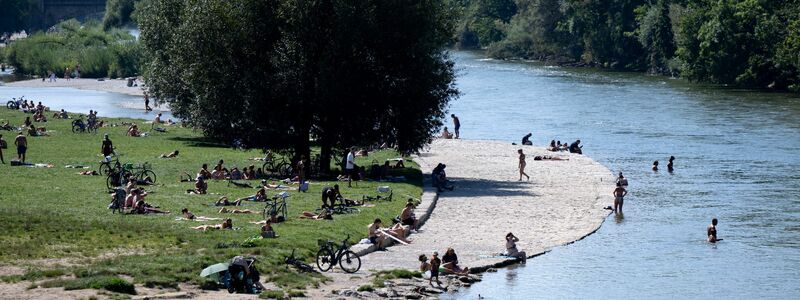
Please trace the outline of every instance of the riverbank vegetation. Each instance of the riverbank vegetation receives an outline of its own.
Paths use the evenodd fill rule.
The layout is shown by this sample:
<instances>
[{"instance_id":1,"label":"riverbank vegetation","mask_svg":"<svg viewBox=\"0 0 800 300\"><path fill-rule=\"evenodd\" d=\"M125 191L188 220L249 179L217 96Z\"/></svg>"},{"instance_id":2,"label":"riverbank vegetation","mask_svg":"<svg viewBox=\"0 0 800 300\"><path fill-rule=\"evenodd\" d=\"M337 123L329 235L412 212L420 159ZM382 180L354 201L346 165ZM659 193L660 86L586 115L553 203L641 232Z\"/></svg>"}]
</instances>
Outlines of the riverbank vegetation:
<instances>
[{"instance_id":1,"label":"riverbank vegetation","mask_svg":"<svg viewBox=\"0 0 800 300\"><path fill-rule=\"evenodd\" d=\"M309 144L312 139L320 145L322 166L327 166L335 149L386 143L407 154L426 145L440 128L448 103L457 96L453 63L444 48L452 43L454 19L440 0L414 1L283 1L273 0L195 1L165 0L140 2L135 13L141 32L141 41L146 57L145 77L151 94L159 101L169 103L173 114L203 131L207 136L230 142L239 139L251 147L295 148L296 159L301 155L309 156Z\"/></svg>"},{"instance_id":2,"label":"riverbank vegetation","mask_svg":"<svg viewBox=\"0 0 800 300\"><path fill-rule=\"evenodd\" d=\"M105 32L97 22L89 22L82 24L74 20L69 20L55 26L47 32L38 32L31 35L27 38L18 40L8 45L4 52L6 62L15 68L16 74L23 75L46 76L48 71L55 72L58 77L63 77L65 70L69 67L71 74L79 64L81 77L94 78L100 78L107 77L118 78L138 75L141 56L138 44L134 37L121 29L112 29Z\"/></svg>"},{"instance_id":3,"label":"riverbank vegetation","mask_svg":"<svg viewBox=\"0 0 800 300\"><path fill-rule=\"evenodd\" d=\"M404 182L361 181L349 188L346 183L340 184L345 198L360 200L362 195L375 196L377 186L391 186L395 201L375 203L375 207L359 207L361 213L337 215L331 221L298 219L302 211L313 211L321 205L320 196L322 188L335 182L312 179L309 192L299 193L296 185L285 191L289 193L287 221L272 225L279 237L274 239L257 239L260 226L247 222L263 220L264 203L245 201L244 206L230 208L254 210L257 214L220 214L213 204L222 195L232 200L254 194L256 189L238 187L223 181L210 180L207 195L189 195L185 190L193 188L193 183L178 181L183 172L195 174L203 163L213 164L223 158L227 167L260 164L248 158L264 156L260 151L235 150L208 139L188 128L168 125L166 134L152 131L150 136L137 138L124 135L128 126L102 127L97 134L72 134L69 119L35 124L48 130L50 137L29 137L28 163L54 164L53 168L11 167L8 163L15 151L4 148L5 164L0 164L0 219L4 220L3 249L0 253L0 265L25 268L24 275L0 276L0 281L12 282L24 280L37 282L33 286L63 286L70 289L97 288L132 293L131 283L153 287L176 287L178 283L187 282L203 286L208 283L198 275L204 267L228 260L236 255L254 255L263 277L286 290L300 288L326 280L322 275L298 272L285 266L283 258L294 253L307 262L313 262L318 238L340 241L349 234L353 243L367 236L367 226L376 216L389 221L400 213L407 197L420 198L422 179L418 166L407 160L404 169L392 169L390 175L406 177ZM136 164L150 162L157 176L157 185L143 187L148 191L147 202L169 211L169 215L114 215L106 206L110 201L105 185L105 177L77 175L81 171L98 169L100 141L104 133L108 133L122 162ZM198 216L232 218L235 230L198 231L189 227L207 224L217 224L222 221L176 221L184 207ZM400 155L389 149L355 159L358 165L369 166L374 159L380 162ZM26 115L17 111L1 109L0 121L9 120L11 124L21 124ZM181 151L178 157L167 160L158 156L176 150ZM109 123L142 122L129 119L105 119ZM13 144L14 132L0 131L6 140ZM67 165L83 165L90 169L64 168ZM268 190L271 197L284 190ZM257 186L259 181L248 181L250 185ZM139 123L143 129L151 126Z\"/></svg>"},{"instance_id":4,"label":"riverbank vegetation","mask_svg":"<svg viewBox=\"0 0 800 300\"><path fill-rule=\"evenodd\" d=\"M622 1L586 0L536 0L532 1L490 0L449 0L451 6L463 12L458 34L460 46L487 49L490 56L497 58L520 58L553 61L565 65L596 66L622 70L644 71L657 74L679 75L694 81L762 88L787 89L800 92L800 1L794 0L761 1L757 0L628 0Z\"/></svg>"}]
</instances>

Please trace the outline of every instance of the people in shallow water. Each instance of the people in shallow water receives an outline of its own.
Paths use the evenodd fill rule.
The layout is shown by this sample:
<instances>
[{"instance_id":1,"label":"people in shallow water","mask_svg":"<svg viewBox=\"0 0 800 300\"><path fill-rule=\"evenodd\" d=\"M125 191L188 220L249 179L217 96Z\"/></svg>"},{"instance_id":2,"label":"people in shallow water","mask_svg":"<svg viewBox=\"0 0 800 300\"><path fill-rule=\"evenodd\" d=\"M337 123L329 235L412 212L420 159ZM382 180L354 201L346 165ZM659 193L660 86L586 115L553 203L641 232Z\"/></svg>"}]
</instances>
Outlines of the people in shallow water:
<instances>
[{"instance_id":1,"label":"people in shallow water","mask_svg":"<svg viewBox=\"0 0 800 300\"><path fill-rule=\"evenodd\" d=\"M624 189L620 183L617 183L615 190L613 191L613 195L615 198L614 203L614 207L613 211L616 213L622 213L622 209L624 200L624 196L628 195L627 194L627 190Z\"/></svg>"},{"instance_id":2,"label":"people in shallow water","mask_svg":"<svg viewBox=\"0 0 800 300\"><path fill-rule=\"evenodd\" d=\"M658 167L659 163L658 160L657 160L653 162L652 169L654 171L658 171Z\"/></svg>"},{"instance_id":3,"label":"people in shallow water","mask_svg":"<svg viewBox=\"0 0 800 300\"><path fill-rule=\"evenodd\" d=\"M711 225L708 226L707 231L707 238L708 242L715 243L720 240L722 240L717 238L717 234L716 225L718 224L718 220L714 217L711 222Z\"/></svg>"},{"instance_id":4,"label":"people in shallow water","mask_svg":"<svg viewBox=\"0 0 800 300\"><path fill-rule=\"evenodd\" d=\"M667 167L668 168L668 172L672 172L674 170L673 167L673 162L675 159L675 157L674 156L670 156Z\"/></svg>"},{"instance_id":5,"label":"people in shallow water","mask_svg":"<svg viewBox=\"0 0 800 300\"><path fill-rule=\"evenodd\" d=\"M619 172L619 174L616 183L621 186L626 187L628 186L628 182L626 178L623 176L622 172Z\"/></svg>"}]
</instances>

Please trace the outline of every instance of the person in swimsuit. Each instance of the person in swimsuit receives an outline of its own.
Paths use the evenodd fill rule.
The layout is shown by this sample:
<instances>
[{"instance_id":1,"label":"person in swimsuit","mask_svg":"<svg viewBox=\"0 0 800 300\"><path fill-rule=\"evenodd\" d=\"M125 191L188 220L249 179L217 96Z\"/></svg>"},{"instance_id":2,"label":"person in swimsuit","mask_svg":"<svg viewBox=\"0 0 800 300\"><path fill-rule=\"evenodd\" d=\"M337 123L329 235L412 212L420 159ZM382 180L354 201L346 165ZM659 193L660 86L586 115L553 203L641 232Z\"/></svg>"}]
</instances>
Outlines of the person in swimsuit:
<instances>
[{"instance_id":1,"label":"person in swimsuit","mask_svg":"<svg viewBox=\"0 0 800 300\"><path fill-rule=\"evenodd\" d=\"M458 117L456 115L452 114L451 113L452 120L453 118L454 128L454 132L455 136L454 137L455 139L459 139L460 135L460 121Z\"/></svg>"},{"instance_id":2,"label":"person in swimsuit","mask_svg":"<svg viewBox=\"0 0 800 300\"><path fill-rule=\"evenodd\" d=\"M25 163L26 157L26 153L28 146L27 138L24 136L22 131L20 131L16 137L15 140L15 144L17 148L18 159L22 162Z\"/></svg>"},{"instance_id":3,"label":"person in swimsuit","mask_svg":"<svg viewBox=\"0 0 800 300\"><path fill-rule=\"evenodd\" d=\"M101 152L103 155L103 157L107 157L111 155L114 151L113 144L112 142L109 138L108 134L105 134L101 146Z\"/></svg>"},{"instance_id":4,"label":"person in swimsuit","mask_svg":"<svg viewBox=\"0 0 800 300\"><path fill-rule=\"evenodd\" d=\"M652 169L654 171L658 171L658 167L659 163L658 160L657 160L653 162Z\"/></svg>"},{"instance_id":5,"label":"person in swimsuit","mask_svg":"<svg viewBox=\"0 0 800 300\"><path fill-rule=\"evenodd\" d=\"M232 229L233 229L232 224L232 219L228 218L222 224L210 225L203 225L195 227L192 227L192 229L200 230L204 231L211 230Z\"/></svg>"},{"instance_id":6,"label":"person in swimsuit","mask_svg":"<svg viewBox=\"0 0 800 300\"><path fill-rule=\"evenodd\" d=\"M506 255L522 260L523 263L526 262L527 256L525 252L517 250L516 242L520 240L510 232L506 236Z\"/></svg>"},{"instance_id":7,"label":"person in swimsuit","mask_svg":"<svg viewBox=\"0 0 800 300\"><path fill-rule=\"evenodd\" d=\"M711 225L708 226L707 231L707 238L708 242L712 243L716 243L717 241L722 240L717 238L717 234L716 225L718 224L718 220L714 217L711 222Z\"/></svg>"},{"instance_id":8,"label":"person in swimsuit","mask_svg":"<svg viewBox=\"0 0 800 300\"><path fill-rule=\"evenodd\" d=\"M458 258L456 254L452 248L448 248L445 253L442 259L443 263L442 265L445 269L445 273L460 275L467 275L470 273L469 268L459 266Z\"/></svg>"},{"instance_id":9,"label":"person in swimsuit","mask_svg":"<svg viewBox=\"0 0 800 300\"><path fill-rule=\"evenodd\" d=\"M148 111L152 111L152 109L149 105L150 102L148 93L146 91L144 94L145 110Z\"/></svg>"},{"instance_id":10,"label":"person in swimsuit","mask_svg":"<svg viewBox=\"0 0 800 300\"><path fill-rule=\"evenodd\" d=\"M613 211L615 212L622 213L622 209L624 200L624 196L628 195L627 194L627 190L624 189L620 183L617 183L615 190L614 189L613 194L615 198L614 203L614 207Z\"/></svg>"},{"instance_id":11,"label":"person in swimsuit","mask_svg":"<svg viewBox=\"0 0 800 300\"><path fill-rule=\"evenodd\" d=\"M333 187L326 186L322 190L322 208L332 208L335 204L337 199L342 198L339 188L338 184ZM330 204L327 203L330 202Z\"/></svg>"},{"instance_id":12,"label":"person in swimsuit","mask_svg":"<svg viewBox=\"0 0 800 300\"><path fill-rule=\"evenodd\" d=\"M668 172L672 172L674 171L673 166L673 162L675 159L675 157L674 156L670 156L667 167L668 168Z\"/></svg>"},{"instance_id":13,"label":"person in swimsuit","mask_svg":"<svg viewBox=\"0 0 800 300\"><path fill-rule=\"evenodd\" d=\"M418 226L418 221L414 214L414 211L415 207L413 203L410 202L406 204L406 205L402 212L400 217L402 226L403 225L410 226L412 230L416 230Z\"/></svg>"},{"instance_id":14,"label":"person in swimsuit","mask_svg":"<svg viewBox=\"0 0 800 300\"><path fill-rule=\"evenodd\" d=\"M519 159L518 168L519 166L519 180L517 180L521 182L523 174L526 178L526 180L529 180L529 176L524 171L526 166L525 155L522 149L518 149Z\"/></svg>"},{"instance_id":15,"label":"person in swimsuit","mask_svg":"<svg viewBox=\"0 0 800 300\"><path fill-rule=\"evenodd\" d=\"M432 287L432 283L434 278L436 279L437 284L441 285L441 281L439 279L439 268L441 264L441 261L438 256L438 252L434 251L433 254L432 258L430 260L430 267L431 275L429 279L429 283Z\"/></svg>"},{"instance_id":16,"label":"person in swimsuit","mask_svg":"<svg viewBox=\"0 0 800 300\"><path fill-rule=\"evenodd\" d=\"M194 220L196 218L194 214L190 212L189 212L187 208L183 208L181 211L183 218L190 220Z\"/></svg>"},{"instance_id":17,"label":"person in swimsuit","mask_svg":"<svg viewBox=\"0 0 800 300\"><path fill-rule=\"evenodd\" d=\"M368 230L368 238L370 242L377 245L380 250L382 245L385 238L381 233L379 230L380 230L382 222L380 218L376 218L373 223L369 225Z\"/></svg>"},{"instance_id":18,"label":"person in swimsuit","mask_svg":"<svg viewBox=\"0 0 800 300\"><path fill-rule=\"evenodd\" d=\"M621 187L626 187L628 186L628 182L626 178L623 176L622 172L619 172L618 177L616 182L617 184L623 186Z\"/></svg>"}]
</instances>

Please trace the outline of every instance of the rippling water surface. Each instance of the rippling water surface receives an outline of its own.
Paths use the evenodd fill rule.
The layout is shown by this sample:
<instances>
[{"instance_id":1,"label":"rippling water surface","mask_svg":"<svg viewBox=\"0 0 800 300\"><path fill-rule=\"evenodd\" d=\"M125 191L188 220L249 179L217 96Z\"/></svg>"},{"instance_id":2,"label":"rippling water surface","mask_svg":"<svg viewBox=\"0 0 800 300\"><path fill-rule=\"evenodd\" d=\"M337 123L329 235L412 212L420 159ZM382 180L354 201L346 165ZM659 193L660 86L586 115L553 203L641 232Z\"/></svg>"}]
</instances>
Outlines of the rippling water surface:
<instances>
[{"instance_id":1,"label":"rippling water surface","mask_svg":"<svg viewBox=\"0 0 800 300\"><path fill-rule=\"evenodd\" d=\"M532 63L506 62L482 59L479 54L456 52L454 56L459 73L458 84L463 96L451 105L450 111L460 117L462 137L469 139L488 139L518 142L525 133L532 131L535 145L544 145L552 139L571 142L581 138L585 153L616 172L623 171L630 183L624 217L609 217L598 232L577 243L558 248L521 266L485 275L482 283L443 298L476 299L480 295L487 299L600 299L771 298L800 299L800 98L787 94L746 91L690 84L683 81L628 73L615 73L547 67ZM718 232L723 241L716 245L705 242L705 229L713 217L719 218ZM665 172L669 155L676 156L674 173ZM653 160L659 160L663 170L655 173L649 169ZM503 248L502 237L498 237L498 252Z\"/></svg>"}]
</instances>

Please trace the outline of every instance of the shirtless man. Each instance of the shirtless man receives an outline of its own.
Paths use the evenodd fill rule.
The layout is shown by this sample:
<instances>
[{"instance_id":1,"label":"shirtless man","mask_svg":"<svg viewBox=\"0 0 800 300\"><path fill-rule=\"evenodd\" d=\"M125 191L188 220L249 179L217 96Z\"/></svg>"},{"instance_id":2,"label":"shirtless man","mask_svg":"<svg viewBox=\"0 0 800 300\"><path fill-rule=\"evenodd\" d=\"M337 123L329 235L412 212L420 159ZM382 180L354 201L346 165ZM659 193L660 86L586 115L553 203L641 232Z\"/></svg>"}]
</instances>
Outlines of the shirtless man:
<instances>
[{"instance_id":1,"label":"shirtless man","mask_svg":"<svg viewBox=\"0 0 800 300\"><path fill-rule=\"evenodd\" d=\"M673 166L674 166L673 162L675 159L675 157L674 156L670 156L667 166L668 172L673 172L674 170Z\"/></svg>"},{"instance_id":2,"label":"shirtless man","mask_svg":"<svg viewBox=\"0 0 800 300\"><path fill-rule=\"evenodd\" d=\"M0 163L5 164L3 156L3 154L2 150L4 145L5 145L5 141L2 138L2 134L0 134Z\"/></svg>"},{"instance_id":3,"label":"shirtless man","mask_svg":"<svg viewBox=\"0 0 800 300\"><path fill-rule=\"evenodd\" d=\"M18 159L22 162L24 163L26 159L26 153L28 145L27 138L24 136L22 131L20 131L16 137L15 140L15 144L17 148Z\"/></svg>"},{"instance_id":4,"label":"shirtless man","mask_svg":"<svg viewBox=\"0 0 800 300\"><path fill-rule=\"evenodd\" d=\"M342 196L339 189L339 185L334 185L334 187L325 186L322 190L322 208L332 208L335 204L336 200ZM330 204L327 203L330 202Z\"/></svg>"},{"instance_id":5,"label":"shirtless man","mask_svg":"<svg viewBox=\"0 0 800 300\"><path fill-rule=\"evenodd\" d=\"M707 231L707 238L708 242L712 243L716 243L718 241L723 240L717 238L717 234L716 225L718 224L718 220L714 217L711 222L711 225L708 226Z\"/></svg>"},{"instance_id":6,"label":"shirtless man","mask_svg":"<svg viewBox=\"0 0 800 300\"><path fill-rule=\"evenodd\" d=\"M622 213L622 210L624 198L627 194L627 192L622 186L619 182L617 185L614 191L613 192L614 198L615 196L614 205L614 210L612 210L616 213Z\"/></svg>"},{"instance_id":7,"label":"shirtless man","mask_svg":"<svg viewBox=\"0 0 800 300\"><path fill-rule=\"evenodd\" d=\"M455 139L459 139L460 135L460 121L458 117L456 115L452 114L451 113L452 120L453 118L454 128L454 132L455 136L454 137Z\"/></svg>"}]
</instances>

